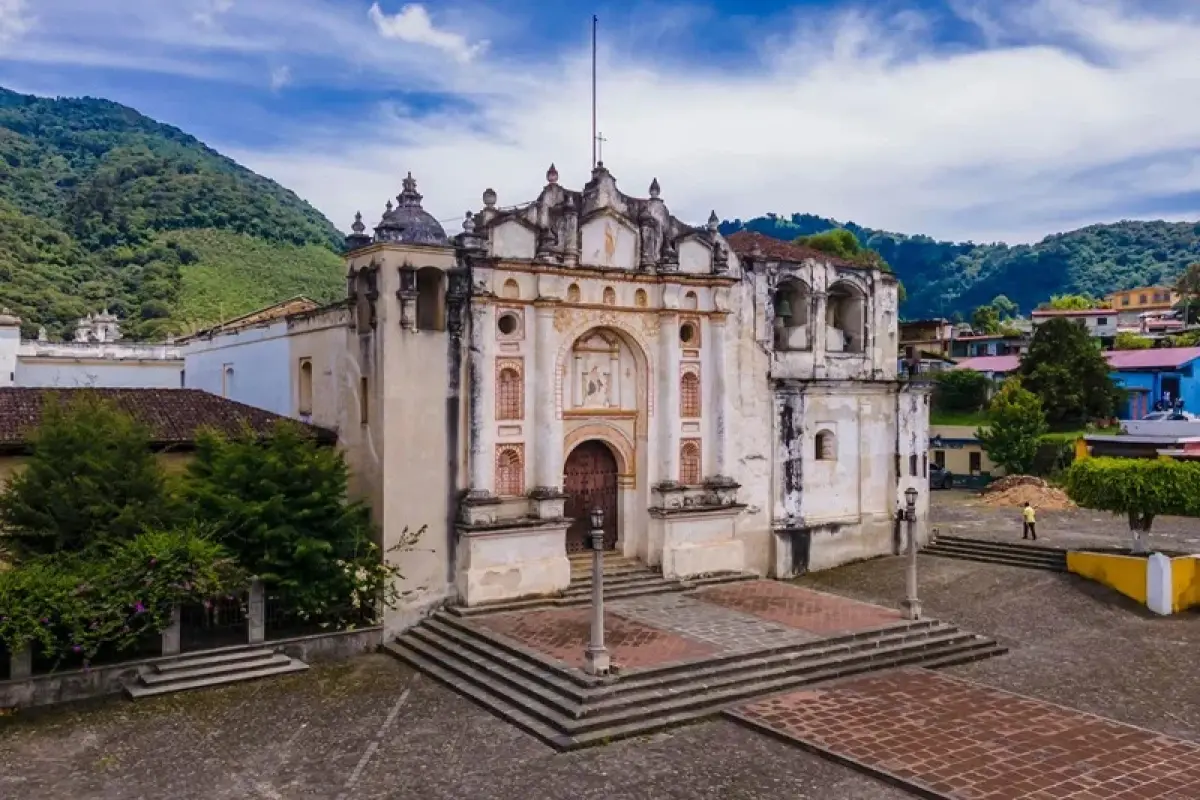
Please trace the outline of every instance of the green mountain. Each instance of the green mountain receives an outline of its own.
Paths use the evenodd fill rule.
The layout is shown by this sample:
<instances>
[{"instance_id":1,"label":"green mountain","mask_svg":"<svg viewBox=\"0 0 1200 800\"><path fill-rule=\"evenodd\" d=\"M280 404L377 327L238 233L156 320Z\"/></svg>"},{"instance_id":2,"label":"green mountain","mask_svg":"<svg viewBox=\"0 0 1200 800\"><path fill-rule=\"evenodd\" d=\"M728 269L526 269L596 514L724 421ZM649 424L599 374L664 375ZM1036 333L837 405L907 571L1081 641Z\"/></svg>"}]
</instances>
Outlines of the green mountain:
<instances>
[{"instance_id":1,"label":"green mountain","mask_svg":"<svg viewBox=\"0 0 1200 800\"><path fill-rule=\"evenodd\" d=\"M43 324L53 334L70 335L75 319L106 307L125 321L124 331L135 338L154 338L187 331L302 292L316 300L334 300L345 285L338 251L343 237L330 221L292 192L242 167L178 129L157 122L119 104L97 99L46 99L17 94L0 88L0 303L22 316L28 336Z\"/></svg>"},{"instance_id":2,"label":"green mountain","mask_svg":"<svg viewBox=\"0 0 1200 800\"><path fill-rule=\"evenodd\" d=\"M723 235L745 228L788 241L841 226L853 232L863 244L879 252L894 270L908 292L901 310L905 318L951 317L958 312L968 319L973 308L989 303L996 295L1007 295L1025 314L1055 294L1082 294L1099 297L1116 290L1173 282L1189 263L1200 261L1200 223L1172 223L1160 221L1130 221L1092 226L1050 236L1033 245L984 244L937 241L928 236L897 234L807 214L794 214L789 218L771 214L746 221L737 220L721 223Z\"/></svg>"}]
</instances>

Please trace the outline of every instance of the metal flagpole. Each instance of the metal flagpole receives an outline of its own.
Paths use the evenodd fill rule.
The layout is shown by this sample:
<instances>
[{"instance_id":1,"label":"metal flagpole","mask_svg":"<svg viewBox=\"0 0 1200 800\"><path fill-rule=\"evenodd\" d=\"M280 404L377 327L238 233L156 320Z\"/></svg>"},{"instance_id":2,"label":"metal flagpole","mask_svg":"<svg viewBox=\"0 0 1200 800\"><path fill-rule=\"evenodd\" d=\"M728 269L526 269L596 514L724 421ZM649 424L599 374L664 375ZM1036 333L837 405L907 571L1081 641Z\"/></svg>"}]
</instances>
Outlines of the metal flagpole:
<instances>
[{"instance_id":1,"label":"metal flagpole","mask_svg":"<svg viewBox=\"0 0 1200 800\"><path fill-rule=\"evenodd\" d=\"M597 33L598 19L597 15L593 15L592 24L592 167L595 168L597 163L597 66Z\"/></svg>"}]
</instances>

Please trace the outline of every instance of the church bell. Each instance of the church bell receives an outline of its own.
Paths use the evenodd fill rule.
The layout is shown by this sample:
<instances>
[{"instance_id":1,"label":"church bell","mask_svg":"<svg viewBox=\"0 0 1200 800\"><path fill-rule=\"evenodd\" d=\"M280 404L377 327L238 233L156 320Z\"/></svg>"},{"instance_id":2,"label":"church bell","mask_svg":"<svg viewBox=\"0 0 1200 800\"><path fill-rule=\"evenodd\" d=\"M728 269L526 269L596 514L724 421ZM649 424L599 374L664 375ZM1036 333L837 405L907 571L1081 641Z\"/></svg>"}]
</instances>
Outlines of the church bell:
<instances>
[{"instance_id":1,"label":"church bell","mask_svg":"<svg viewBox=\"0 0 1200 800\"><path fill-rule=\"evenodd\" d=\"M777 298L775 312L776 317L786 320L791 318L793 314L791 306L789 301L785 295L782 295Z\"/></svg>"}]
</instances>

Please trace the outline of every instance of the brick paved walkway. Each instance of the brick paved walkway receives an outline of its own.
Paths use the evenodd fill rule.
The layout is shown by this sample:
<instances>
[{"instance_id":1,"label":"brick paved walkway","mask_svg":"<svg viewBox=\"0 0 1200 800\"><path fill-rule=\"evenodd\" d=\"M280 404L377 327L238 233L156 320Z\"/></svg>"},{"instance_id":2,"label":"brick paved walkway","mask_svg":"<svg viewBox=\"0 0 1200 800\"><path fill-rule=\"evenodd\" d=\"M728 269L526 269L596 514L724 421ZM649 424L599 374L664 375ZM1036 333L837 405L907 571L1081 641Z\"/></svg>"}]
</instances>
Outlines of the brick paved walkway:
<instances>
[{"instance_id":1,"label":"brick paved walkway","mask_svg":"<svg viewBox=\"0 0 1200 800\"><path fill-rule=\"evenodd\" d=\"M790 584L768 580L758 580L718 586L693 592L690 596L700 600L794 628L825 636L868 630L897 622L902 617L898 611L833 595L801 588Z\"/></svg>"},{"instance_id":2,"label":"brick paved walkway","mask_svg":"<svg viewBox=\"0 0 1200 800\"><path fill-rule=\"evenodd\" d=\"M513 612L479 617L476 622L531 649L576 668L582 668L584 651L590 639L590 610L586 608L564 608ZM614 662L627 669L645 668L699 659L714 653L717 649L711 645L608 613L605 617L606 645Z\"/></svg>"},{"instance_id":3,"label":"brick paved walkway","mask_svg":"<svg viewBox=\"0 0 1200 800\"><path fill-rule=\"evenodd\" d=\"M733 713L735 718L931 797L978 800L998 800L1070 798L1074 800L1194 800L1200 797L1200 745L1058 706L923 670L905 670L855 679L758 701Z\"/></svg>"},{"instance_id":4,"label":"brick paved walkway","mask_svg":"<svg viewBox=\"0 0 1200 800\"><path fill-rule=\"evenodd\" d=\"M612 601L606 607L606 642L614 661L627 671L702 660L710 656L753 653L787 645L816 641L831 635L869 630L898 622L900 613L880 607L767 579L686 593L671 593ZM590 637L590 610L579 608L537 609L476 616L471 623L575 669L583 666L583 652Z\"/></svg>"}]
</instances>

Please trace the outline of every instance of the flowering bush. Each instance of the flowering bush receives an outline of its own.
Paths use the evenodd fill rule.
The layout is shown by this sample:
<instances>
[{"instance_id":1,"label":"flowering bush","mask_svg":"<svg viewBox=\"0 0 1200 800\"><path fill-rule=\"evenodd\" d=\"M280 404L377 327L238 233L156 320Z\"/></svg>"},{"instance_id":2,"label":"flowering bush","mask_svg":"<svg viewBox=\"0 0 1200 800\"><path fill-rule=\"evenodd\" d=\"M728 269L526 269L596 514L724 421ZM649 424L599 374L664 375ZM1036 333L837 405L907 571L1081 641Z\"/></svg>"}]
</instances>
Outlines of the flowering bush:
<instances>
[{"instance_id":1,"label":"flowering bush","mask_svg":"<svg viewBox=\"0 0 1200 800\"><path fill-rule=\"evenodd\" d=\"M75 554L59 554L32 558L0 574L0 638L11 653L36 645L44 657L55 660L74 655L90 661L103 646L118 651L129 649L144 635L161 633L170 623L173 607L231 591L244 584L244 575L237 569L223 548L195 526L169 530L147 532L112 548L107 556L85 558Z\"/></svg>"}]
</instances>

